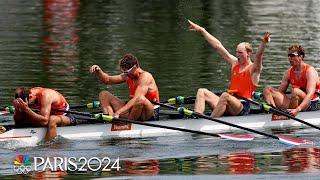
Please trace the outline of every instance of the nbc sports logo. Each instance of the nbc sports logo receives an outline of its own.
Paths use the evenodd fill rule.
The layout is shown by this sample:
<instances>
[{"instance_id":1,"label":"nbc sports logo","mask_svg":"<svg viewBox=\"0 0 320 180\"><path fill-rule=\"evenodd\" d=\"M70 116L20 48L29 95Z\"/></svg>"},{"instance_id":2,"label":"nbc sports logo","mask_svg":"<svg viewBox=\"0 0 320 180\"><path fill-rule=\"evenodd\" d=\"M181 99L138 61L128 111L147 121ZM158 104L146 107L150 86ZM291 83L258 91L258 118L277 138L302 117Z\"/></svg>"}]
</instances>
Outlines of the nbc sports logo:
<instances>
[{"instance_id":1,"label":"nbc sports logo","mask_svg":"<svg viewBox=\"0 0 320 180\"><path fill-rule=\"evenodd\" d=\"M26 174L30 172L31 170L31 163L29 155L17 155L13 163L14 163L14 169L15 173L20 174Z\"/></svg>"}]
</instances>

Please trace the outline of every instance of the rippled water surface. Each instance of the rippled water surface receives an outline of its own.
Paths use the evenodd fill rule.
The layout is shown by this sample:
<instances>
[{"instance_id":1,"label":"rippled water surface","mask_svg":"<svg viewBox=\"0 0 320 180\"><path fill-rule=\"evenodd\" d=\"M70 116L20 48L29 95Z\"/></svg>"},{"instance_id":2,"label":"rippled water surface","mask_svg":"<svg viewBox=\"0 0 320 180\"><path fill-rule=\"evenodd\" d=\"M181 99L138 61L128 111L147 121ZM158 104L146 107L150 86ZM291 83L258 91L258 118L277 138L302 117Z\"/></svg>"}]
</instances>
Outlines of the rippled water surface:
<instances>
[{"instance_id":1,"label":"rippled water surface","mask_svg":"<svg viewBox=\"0 0 320 180\"><path fill-rule=\"evenodd\" d=\"M161 99L165 99L179 95L188 96L194 95L199 86L223 92L228 86L230 68L199 34L188 31L187 18L203 26L220 40L229 51L234 54L236 46L239 42L248 41L257 49L262 35L266 30L272 33L272 39L265 52L264 59L264 67L258 90L262 90L266 85L278 86L285 69L289 66L286 49L293 43L300 43L305 47L306 53L305 61L319 69L320 32L320 0L246 0L224 0L196 1L186 0L176 1L170 0L132 1L116 0L95 1L85 0L5 0L0 2L0 82L0 106L10 105L15 88L19 86L41 86L57 89L66 97L71 104L82 104L97 99L99 91L107 89L123 99L128 99L127 85L105 86L87 71L92 64L98 64L109 74L119 74L118 61L125 53L130 52L137 56L143 69L152 73L160 89ZM7 177L13 177L12 162L16 155L23 154L48 157L63 156L109 157L113 159L119 157L122 168L119 172L110 172L82 174L83 177L99 177L139 175L176 175L175 178L186 178L182 175L212 175L257 174L265 176L249 176L255 178L285 177L290 179L293 173L299 178L312 179L319 173L319 145L308 147L288 147L268 139L263 139L249 143L238 143L200 136L186 136L188 137L160 138L114 141L70 141L62 139L51 145L20 149L4 148L0 149L0 174ZM79 174L44 172L30 175L35 177L58 176L73 178L79 177ZM292 134L319 142L318 131L305 131L307 132Z\"/></svg>"}]
</instances>

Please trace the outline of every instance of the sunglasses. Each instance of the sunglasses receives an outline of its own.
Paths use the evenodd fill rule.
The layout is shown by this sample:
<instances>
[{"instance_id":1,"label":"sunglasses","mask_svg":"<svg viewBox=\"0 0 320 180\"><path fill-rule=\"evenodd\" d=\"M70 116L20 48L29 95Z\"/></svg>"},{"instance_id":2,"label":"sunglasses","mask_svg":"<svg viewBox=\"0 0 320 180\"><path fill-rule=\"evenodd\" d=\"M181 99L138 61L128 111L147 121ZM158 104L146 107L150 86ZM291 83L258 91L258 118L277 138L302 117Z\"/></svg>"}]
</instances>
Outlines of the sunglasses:
<instances>
[{"instance_id":1,"label":"sunglasses","mask_svg":"<svg viewBox=\"0 0 320 180\"><path fill-rule=\"evenodd\" d=\"M127 74L126 75L130 73L135 66L136 68L136 65L133 66L129 69L125 71L123 71L123 74Z\"/></svg>"},{"instance_id":2,"label":"sunglasses","mask_svg":"<svg viewBox=\"0 0 320 180\"><path fill-rule=\"evenodd\" d=\"M288 57L295 57L300 56L298 54L294 53L290 53L289 52Z\"/></svg>"}]
</instances>

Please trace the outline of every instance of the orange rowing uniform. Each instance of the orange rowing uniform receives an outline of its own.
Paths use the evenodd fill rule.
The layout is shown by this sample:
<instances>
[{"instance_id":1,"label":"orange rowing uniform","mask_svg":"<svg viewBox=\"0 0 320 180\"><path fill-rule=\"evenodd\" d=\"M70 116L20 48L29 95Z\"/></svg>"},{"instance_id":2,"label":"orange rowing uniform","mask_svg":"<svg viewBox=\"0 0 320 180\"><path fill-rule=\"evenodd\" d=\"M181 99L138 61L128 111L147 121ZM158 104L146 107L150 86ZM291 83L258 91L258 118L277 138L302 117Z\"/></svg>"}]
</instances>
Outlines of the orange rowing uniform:
<instances>
[{"instance_id":1,"label":"orange rowing uniform","mask_svg":"<svg viewBox=\"0 0 320 180\"><path fill-rule=\"evenodd\" d=\"M62 112L58 112L53 110L52 109L61 110L69 110L69 106L67 102L64 97L60 94L58 95L60 95L59 100L57 103L51 104L51 109L50 116L51 115L63 115L66 113ZM41 106L40 101L39 101L44 94L46 90L50 90L46 88L40 88L39 91L40 91L36 96L38 101L37 102L35 105L35 108L40 109Z\"/></svg>"},{"instance_id":2,"label":"orange rowing uniform","mask_svg":"<svg viewBox=\"0 0 320 180\"><path fill-rule=\"evenodd\" d=\"M304 65L301 76L299 79L296 79L296 77L294 73L294 69L292 66L290 69L289 80L292 87L293 88L298 88L305 92L306 91L307 81L307 72L308 70L311 66L307 64ZM316 92L315 92L313 97L312 100L314 100L318 98L317 92L319 92L320 88L320 82L317 82L316 88Z\"/></svg>"},{"instance_id":3,"label":"orange rowing uniform","mask_svg":"<svg viewBox=\"0 0 320 180\"><path fill-rule=\"evenodd\" d=\"M159 101L159 94L158 90L149 91L148 89L148 91L145 95L146 98L150 101L160 102ZM135 96L134 95L138 85L136 81L129 78L128 77L127 83L129 87L129 91L130 95L131 98Z\"/></svg>"},{"instance_id":4,"label":"orange rowing uniform","mask_svg":"<svg viewBox=\"0 0 320 180\"><path fill-rule=\"evenodd\" d=\"M248 68L242 72L240 72L240 64L238 64L232 69L231 74L231 81L229 89L229 92L235 92L236 95L250 99L251 99L253 94L257 87L257 86L253 84L251 77L251 75L250 68Z\"/></svg>"}]
</instances>

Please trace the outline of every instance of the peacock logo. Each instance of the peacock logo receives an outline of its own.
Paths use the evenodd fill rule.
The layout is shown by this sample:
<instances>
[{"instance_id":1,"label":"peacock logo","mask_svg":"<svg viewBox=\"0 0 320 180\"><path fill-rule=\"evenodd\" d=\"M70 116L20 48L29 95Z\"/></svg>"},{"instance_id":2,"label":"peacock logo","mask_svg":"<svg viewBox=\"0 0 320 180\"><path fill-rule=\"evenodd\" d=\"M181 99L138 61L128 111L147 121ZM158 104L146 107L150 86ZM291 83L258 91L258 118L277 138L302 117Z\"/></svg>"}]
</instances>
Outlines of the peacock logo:
<instances>
[{"instance_id":1,"label":"peacock logo","mask_svg":"<svg viewBox=\"0 0 320 180\"><path fill-rule=\"evenodd\" d=\"M26 174L30 172L31 170L31 163L30 156L28 155L17 155L13 163L14 163L14 171L18 174Z\"/></svg>"}]
</instances>

